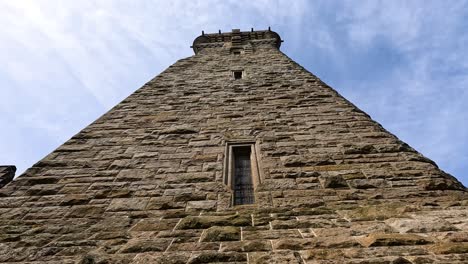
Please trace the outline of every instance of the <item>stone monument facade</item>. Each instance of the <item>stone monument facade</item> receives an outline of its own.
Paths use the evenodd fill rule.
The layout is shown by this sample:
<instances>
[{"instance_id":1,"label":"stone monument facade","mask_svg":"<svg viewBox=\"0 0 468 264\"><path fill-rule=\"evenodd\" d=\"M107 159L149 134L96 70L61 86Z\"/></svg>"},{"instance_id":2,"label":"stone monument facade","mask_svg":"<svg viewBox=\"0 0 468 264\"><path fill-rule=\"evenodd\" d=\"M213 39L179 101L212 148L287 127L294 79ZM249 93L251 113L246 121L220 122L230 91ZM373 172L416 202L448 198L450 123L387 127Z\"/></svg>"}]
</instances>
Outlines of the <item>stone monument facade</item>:
<instances>
[{"instance_id":1,"label":"stone monument facade","mask_svg":"<svg viewBox=\"0 0 468 264\"><path fill-rule=\"evenodd\" d=\"M466 188L453 177L439 169L436 164L397 138L322 81L282 53L280 35L270 30L252 31L233 30L225 33L203 34L192 43L195 55L178 61L0 190L0 263L304 263L373 263L377 264L468 263L468 194Z\"/></svg>"}]
</instances>

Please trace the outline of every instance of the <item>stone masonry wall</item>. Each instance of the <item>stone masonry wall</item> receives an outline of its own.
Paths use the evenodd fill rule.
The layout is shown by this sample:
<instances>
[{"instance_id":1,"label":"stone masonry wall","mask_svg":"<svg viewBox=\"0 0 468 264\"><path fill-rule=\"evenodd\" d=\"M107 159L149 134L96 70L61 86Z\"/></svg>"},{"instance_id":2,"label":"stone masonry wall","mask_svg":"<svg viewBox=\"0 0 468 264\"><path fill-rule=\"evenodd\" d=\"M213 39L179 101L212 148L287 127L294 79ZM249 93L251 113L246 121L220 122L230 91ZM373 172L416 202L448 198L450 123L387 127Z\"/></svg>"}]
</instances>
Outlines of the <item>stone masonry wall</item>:
<instances>
[{"instance_id":1,"label":"stone masonry wall","mask_svg":"<svg viewBox=\"0 0 468 264\"><path fill-rule=\"evenodd\" d=\"M191 57L180 60L32 167L0 192L0 262L8 263L280 263L468 263L468 196L465 188L451 176L438 169L436 165L390 133L324 83L269 44L260 44L250 53L233 55L219 47L208 48ZM255 192L256 204L231 207L231 192L223 183L223 164L226 142L231 140L252 140L258 143L262 178ZM231 70L244 70L245 79L234 80Z\"/></svg>"}]
</instances>

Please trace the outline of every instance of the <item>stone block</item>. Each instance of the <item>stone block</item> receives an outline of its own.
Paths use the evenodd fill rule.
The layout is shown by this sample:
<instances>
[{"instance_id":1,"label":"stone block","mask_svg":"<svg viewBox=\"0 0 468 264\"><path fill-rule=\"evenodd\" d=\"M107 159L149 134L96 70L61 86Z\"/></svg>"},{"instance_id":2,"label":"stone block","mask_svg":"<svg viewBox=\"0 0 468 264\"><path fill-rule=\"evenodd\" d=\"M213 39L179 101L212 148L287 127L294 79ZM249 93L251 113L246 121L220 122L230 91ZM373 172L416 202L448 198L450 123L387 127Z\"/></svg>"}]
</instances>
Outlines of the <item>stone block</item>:
<instances>
[{"instance_id":1,"label":"stone block","mask_svg":"<svg viewBox=\"0 0 468 264\"><path fill-rule=\"evenodd\" d=\"M302 261L300 259L300 254L289 251L279 251L277 252L254 252L249 254L249 262L247 263L254 264L278 264L282 263L295 264L302 264Z\"/></svg>"},{"instance_id":2,"label":"stone block","mask_svg":"<svg viewBox=\"0 0 468 264\"><path fill-rule=\"evenodd\" d=\"M141 181L155 173L150 170L140 169L124 169L119 172L116 179L118 181Z\"/></svg>"},{"instance_id":3,"label":"stone block","mask_svg":"<svg viewBox=\"0 0 468 264\"><path fill-rule=\"evenodd\" d=\"M348 184L353 188L360 189L368 189L383 188L388 187L390 186L386 180L382 179L354 179L352 180L348 180Z\"/></svg>"},{"instance_id":4,"label":"stone block","mask_svg":"<svg viewBox=\"0 0 468 264\"><path fill-rule=\"evenodd\" d=\"M250 215L241 215L235 214L237 215L221 216L188 216L182 219L175 229L193 229L208 228L212 226L252 226L252 220Z\"/></svg>"},{"instance_id":5,"label":"stone block","mask_svg":"<svg viewBox=\"0 0 468 264\"><path fill-rule=\"evenodd\" d=\"M149 263L156 264L186 264L188 260L190 257L190 253L186 252L171 252L158 254L153 252L148 252L144 253L141 253L136 255L132 261L133 264L145 264Z\"/></svg>"},{"instance_id":6,"label":"stone block","mask_svg":"<svg viewBox=\"0 0 468 264\"><path fill-rule=\"evenodd\" d=\"M186 251L204 251L217 250L221 247L219 242L199 242L199 238L195 241L189 242L184 242L174 241L170 246L168 250L169 251L181 252ZM178 240L180 239L175 239Z\"/></svg>"},{"instance_id":7,"label":"stone block","mask_svg":"<svg viewBox=\"0 0 468 264\"><path fill-rule=\"evenodd\" d=\"M131 228L130 231L156 231L171 230L177 224L178 220L176 219L162 219L164 220L156 219L142 219Z\"/></svg>"},{"instance_id":8,"label":"stone block","mask_svg":"<svg viewBox=\"0 0 468 264\"><path fill-rule=\"evenodd\" d=\"M336 225L329 220L325 219L293 219L291 220L275 220L270 223L272 228L275 229L287 229L314 228L321 228L326 227L331 228L335 226Z\"/></svg>"},{"instance_id":9,"label":"stone block","mask_svg":"<svg viewBox=\"0 0 468 264\"><path fill-rule=\"evenodd\" d=\"M207 201L191 201L187 202L186 210L189 211L201 211L199 210L208 211L214 211L216 210L217 202L215 201L209 200L205 200Z\"/></svg>"},{"instance_id":10,"label":"stone block","mask_svg":"<svg viewBox=\"0 0 468 264\"><path fill-rule=\"evenodd\" d=\"M267 240L283 238L300 238L302 237L300 233L297 229L293 230L263 230L247 231L243 231L243 240Z\"/></svg>"},{"instance_id":11,"label":"stone block","mask_svg":"<svg viewBox=\"0 0 468 264\"><path fill-rule=\"evenodd\" d=\"M352 145L347 145L343 146L343 153L346 154L365 154L376 153L377 151L375 147L373 145L369 144L354 144Z\"/></svg>"},{"instance_id":12,"label":"stone block","mask_svg":"<svg viewBox=\"0 0 468 264\"><path fill-rule=\"evenodd\" d=\"M336 237L327 237L300 239L280 239L272 241L273 245L273 249L278 250L299 250L317 248L349 248L359 246L359 243L353 237L345 236L338 236Z\"/></svg>"},{"instance_id":13,"label":"stone block","mask_svg":"<svg viewBox=\"0 0 468 264\"><path fill-rule=\"evenodd\" d=\"M207 182L214 181L215 179L215 174L212 172L196 172L192 173L185 173L176 175L172 175L166 178L166 183L169 184L175 184L194 183Z\"/></svg>"},{"instance_id":14,"label":"stone block","mask_svg":"<svg viewBox=\"0 0 468 264\"><path fill-rule=\"evenodd\" d=\"M214 263L219 263L230 262L237 263L246 262L248 256L244 253L231 252L227 252L205 251L207 252L196 253L192 254L192 255L187 263L188 264Z\"/></svg>"},{"instance_id":15,"label":"stone block","mask_svg":"<svg viewBox=\"0 0 468 264\"><path fill-rule=\"evenodd\" d=\"M388 203L384 205L363 206L352 210L339 212L342 214L348 219L355 221L366 221L379 220L383 220L391 218L402 218L406 216L408 212L412 210L407 206L401 203Z\"/></svg>"},{"instance_id":16,"label":"stone block","mask_svg":"<svg viewBox=\"0 0 468 264\"><path fill-rule=\"evenodd\" d=\"M186 201L194 201L205 200L207 195L206 193L202 192L196 192L192 190L188 191L190 192L183 192L175 194L174 199L175 202Z\"/></svg>"},{"instance_id":17,"label":"stone block","mask_svg":"<svg viewBox=\"0 0 468 264\"><path fill-rule=\"evenodd\" d=\"M153 251L161 252L166 250L166 249L169 245L171 241L171 239L157 239L151 240L137 239L133 239L129 241L128 240L127 244L123 245L121 249L118 251L121 253L137 253Z\"/></svg>"},{"instance_id":18,"label":"stone block","mask_svg":"<svg viewBox=\"0 0 468 264\"><path fill-rule=\"evenodd\" d=\"M65 206L74 205L81 205L86 204L90 201L92 197L90 195L78 194L75 194L71 195L66 195L61 203L61 205Z\"/></svg>"},{"instance_id":19,"label":"stone block","mask_svg":"<svg viewBox=\"0 0 468 264\"><path fill-rule=\"evenodd\" d=\"M226 242L221 243L220 251L223 252L255 252L268 251L272 251L272 247L270 241L266 240L250 240L246 241L242 241Z\"/></svg>"},{"instance_id":20,"label":"stone block","mask_svg":"<svg viewBox=\"0 0 468 264\"><path fill-rule=\"evenodd\" d=\"M149 202L149 198L117 198L112 200L108 208L108 211L131 211L144 210Z\"/></svg>"},{"instance_id":21,"label":"stone block","mask_svg":"<svg viewBox=\"0 0 468 264\"><path fill-rule=\"evenodd\" d=\"M398 246L419 245L423 245L433 243L431 239L418 235L412 234L386 233L373 233L365 237L358 239L360 244L366 247L392 246Z\"/></svg>"},{"instance_id":22,"label":"stone block","mask_svg":"<svg viewBox=\"0 0 468 264\"><path fill-rule=\"evenodd\" d=\"M95 205L75 205L77 206L72 206L70 211L66 216L66 217L71 218L99 218L105 210L105 206Z\"/></svg>"},{"instance_id":23,"label":"stone block","mask_svg":"<svg viewBox=\"0 0 468 264\"><path fill-rule=\"evenodd\" d=\"M397 231L401 233L424 233L434 232L455 231L459 230L454 226L448 222L444 220L439 218L423 217L419 217L415 219L401 218L394 218L384 221L390 226Z\"/></svg>"},{"instance_id":24,"label":"stone block","mask_svg":"<svg viewBox=\"0 0 468 264\"><path fill-rule=\"evenodd\" d=\"M311 249L307 250L300 251L302 258L306 261L312 261L323 260L332 261L336 263L345 263L344 258L345 260L346 256L342 249Z\"/></svg>"},{"instance_id":25,"label":"stone block","mask_svg":"<svg viewBox=\"0 0 468 264\"><path fill-rule=\"evenodd\" d=\"M165 129L164 129L159 133L162 134L190 134L197 133L198 131L197 129L191 126L187 125L178 125L180 126L175 126Z\"/></svg>"},{"instance_id":26,"label":"stone block","mask_svg":"<svg viewBox=\"0 0 468 264\"><path fill-rule=\"evenodd\" d=\"M46 184L41 184L43 185L39 185L31 186L26 192L27 195L34 196L53 195L58 193L61 188L63 187L62 185Z\"/></svg>"},{"instance_id":27,"label":"stone block","mask_svg":"<svg viewBox=\"0 0 468 264\"><path fill-rule=\"evenodd\" d=\"M201 242L206 242L227 241L233 241L240 240L240 229L239 227L227 226L212 226L204 231L200 239Z\"/></svg>"},{"instance_id":28,"label":"stone block","mask_svg":"<svg viewBox=\"0 0 468 264\"><path fill-rule=\"evenodd\" d=\"M468 253L468 243L464 242L465 243L438 243L431 246L429 248L430 251L436 254L464 254Z\"/></svg>"},{"instance_id":29,"label":"stone block","mask_svg":"<svg viewBox=\"0 0 468 264\"><path fill-rule=\"evenodd\" d=\"M161 197L151 197L149 201L146 208L148 210L163 210L174 209L183 208L185 207L185 203L181 202L174 202L172 196L163 196Z\"/></svg>"},{"instance_id":30,"label":"stone block","mask_svg":"<svg viewBox=\"0 0 468 264\"><path fill-rule=\"evenodd\" d=\"M174 243L196 242L198 242L203 230L175 230L171 229L169 230L163 230L158 232L157 237L170 238L174 238Z\"/></svg>"},{"instance_id":31,"label":"stone block","mask_svg":"<svg viewBox=\"0 0 468 264\"><path fill-rule=\"evenodd\" d=\"M324 203L322 199L315 198L301 197L290 197L286 198L274 198L273 201L273 205L276 207L304 207L308 208L315 207L319 207L324 205Z\"/></svg>"},{"instance_id":32,"label":"stone block","mask_svg":"<svg viewBox=\"0 0 468 264\"><path fill-rule=\"evenodd\" d=\"M258 191L277 190L297 189L297 184L294 179L288 178L284 179L267 179L262 182L257 188Z\"/></svg>"},{"instance_id":33,"label":"stone block","mask_svg":"<svg viewBox=\"0 0 468 264\"><path fill-rule=\"evenodd\" d=\"M321 176L319 177L320 181L321 185L322 183L323 188L347 188L348 186L346 182L342 176L340 175L334 175L330 176Z\"/></svg>"}]
</instances>

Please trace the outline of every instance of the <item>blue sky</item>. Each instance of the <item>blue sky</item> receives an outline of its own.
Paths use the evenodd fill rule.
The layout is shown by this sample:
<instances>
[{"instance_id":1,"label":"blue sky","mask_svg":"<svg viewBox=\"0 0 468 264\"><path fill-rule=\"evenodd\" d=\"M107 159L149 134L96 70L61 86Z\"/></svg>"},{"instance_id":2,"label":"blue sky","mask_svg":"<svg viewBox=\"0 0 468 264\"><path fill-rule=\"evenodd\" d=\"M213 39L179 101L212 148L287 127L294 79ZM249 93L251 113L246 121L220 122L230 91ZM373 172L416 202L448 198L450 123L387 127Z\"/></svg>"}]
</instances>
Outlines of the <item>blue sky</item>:
<instances>
[{"instance_id":1,"label":"blue sky","mask_svg":"<svg viewBox=\"0 0 468 264\"><path fill-rule=\"evenodd\" d=\"M20 173L46 155L178 59L192 55L191 42L202 30L206 32L229 31L234 27L244 30L273 28L285 40L282 49L285 53L326 82L393 133L426 156L437 162L440 167L468 185L468 33L468 1L460 1L210 1L58 1L26 0L18 1L0 0L0 91L2 101L0 105L0 164L15 164Z\"/></svg>"}]
</instances>

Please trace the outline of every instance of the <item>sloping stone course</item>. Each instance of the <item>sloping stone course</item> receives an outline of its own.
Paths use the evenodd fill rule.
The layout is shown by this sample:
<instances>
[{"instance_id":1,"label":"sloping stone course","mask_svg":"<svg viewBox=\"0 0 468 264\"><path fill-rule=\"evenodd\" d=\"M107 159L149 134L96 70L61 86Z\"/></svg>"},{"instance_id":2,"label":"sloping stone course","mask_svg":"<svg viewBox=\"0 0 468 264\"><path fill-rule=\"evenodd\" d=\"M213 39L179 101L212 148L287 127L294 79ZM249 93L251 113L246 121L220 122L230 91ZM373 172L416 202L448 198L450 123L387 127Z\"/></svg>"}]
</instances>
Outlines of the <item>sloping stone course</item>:
<instances>
[{"instance_id":1,"label":"sloping stone course","mask_svg":"<svg viewBox=\"0 0 468 264\"><path fill-rule=\"evenodd\" d=\"M230 34L204 34L210 42L199 43L196 55L178 61L13 181L0 190L0 263L295 263L414 263L468 263L468 192L456 179L437 168L435 164L390 133L330 87L279 51L276 38L269 38L265 30L238 33L245 51L239 55L230 54ZM255 191L255 205L231 206L232 193L222 181L226 141L251 140L258 144L261 181ZM232 70L244 70L244 79L234 80Z\"/></svg>"}]
</instances>

